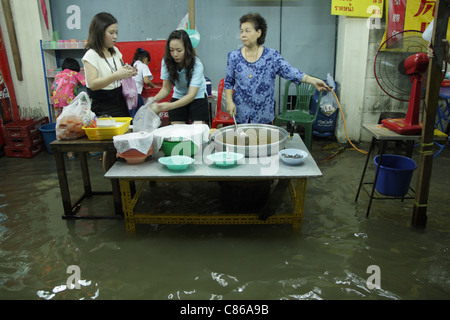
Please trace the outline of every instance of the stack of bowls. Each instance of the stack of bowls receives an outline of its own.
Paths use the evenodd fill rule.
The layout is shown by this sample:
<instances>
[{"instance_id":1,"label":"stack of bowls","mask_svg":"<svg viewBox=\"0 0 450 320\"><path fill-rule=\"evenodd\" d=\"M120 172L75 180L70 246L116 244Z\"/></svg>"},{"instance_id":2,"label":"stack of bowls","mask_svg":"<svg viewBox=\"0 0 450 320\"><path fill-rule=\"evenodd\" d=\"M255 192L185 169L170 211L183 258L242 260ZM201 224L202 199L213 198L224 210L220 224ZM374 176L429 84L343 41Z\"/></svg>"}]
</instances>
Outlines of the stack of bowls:
<instances>
[{"instance_id":1,"label":"stack of bowls","mask_svg":"<svg viewBox=\"0 0 450 320\"><path fill-rule=\"evenodd\" d=\"M117 156L125 159L126 160L128 164L136 164L143 163L146 159L146 158L152 154L153 150L153 146L151 146L147 154L144 154L139 151L135 149L129 149L128 151L121 153L117 153Z\"/></svg>"}]
</instances>

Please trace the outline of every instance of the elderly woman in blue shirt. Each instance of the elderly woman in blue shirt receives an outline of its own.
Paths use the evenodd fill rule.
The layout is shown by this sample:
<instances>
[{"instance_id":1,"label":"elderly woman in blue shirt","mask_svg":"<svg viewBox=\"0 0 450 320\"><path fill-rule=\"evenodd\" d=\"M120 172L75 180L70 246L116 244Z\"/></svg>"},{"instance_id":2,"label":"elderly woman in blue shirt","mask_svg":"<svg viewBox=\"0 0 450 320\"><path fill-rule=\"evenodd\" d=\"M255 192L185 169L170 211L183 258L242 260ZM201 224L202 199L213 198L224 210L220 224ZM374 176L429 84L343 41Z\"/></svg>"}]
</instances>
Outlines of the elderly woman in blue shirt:
<instances>
[{"instance_id":1,"label":"elderly woman in blue shirt","mask_svg":"<svg viewBox=\"0 0 450 320\"><path fill-rule=\"evenodd\" d=\"M225 91L228 114L235 115L237 123L271 123L274 119L274 91L276 74L297 84L304 82L313 85L318 91L327 91L332 90L320 79L309 76L290 65L276 50L263 46L267 31L267 25L265 19L258 14L247 14L240 18L240 30L243 47L229 53L228 58L225 81Z\"/></svg>"}]
</instances>

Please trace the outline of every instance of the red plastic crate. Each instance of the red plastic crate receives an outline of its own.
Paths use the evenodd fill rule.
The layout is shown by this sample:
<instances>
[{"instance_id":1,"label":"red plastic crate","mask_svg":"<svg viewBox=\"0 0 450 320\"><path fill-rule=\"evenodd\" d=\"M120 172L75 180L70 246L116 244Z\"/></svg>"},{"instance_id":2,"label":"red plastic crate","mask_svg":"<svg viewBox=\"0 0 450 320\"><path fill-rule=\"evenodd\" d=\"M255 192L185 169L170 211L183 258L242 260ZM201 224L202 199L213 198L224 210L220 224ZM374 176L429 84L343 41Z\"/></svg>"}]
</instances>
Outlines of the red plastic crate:
<instances>
[{"instance_id":1,"label":"red plastic crate","mask_svg":"<svg viewBox=\"0 0 450 320\"><path fill-rule=\"evenodd\" d=\"M5 138L6 142L6 146L11 147L31 147L39 143L43 142L43 140L42 136L40 132L35 132L35 133L27 137L17 137L11 138L13 137L7 137Z\"/></svg>"},{"instance_id":2,"label":"red plastic crate","mask_svg":"<svg viewBox=\"0 0 450 320\"><path fill-rule=\"evenodd\" d=\"M165 53L166 40L155 40L153 41L132 41L116 42L115 46L119 49L122 54L123 61L131 65L134 56L137 48L141 48L148 51L151 57L151 61L149 62L148 66L154 78L152 81L153 83L158 82L162 82L160 79L161 63Z\"/></svg>"},{"instance_id":3,"label":"red plastic crate","mask_svg":"<svg viewBox=\"0 0 450 320\"><path fill-rule=\"evenodd\" d=\"M20 120L14 121L9 123L4 126L4 134L5 138L23 138L28 137L39 131L39 127L47 123L48 123L48 118L43 118L36 120Z\"/></svg>"},{"instance_id":4,"label":"red plastic crate","mask_svg":"<svg viewBox=\"0 0 450 320\"><path fill-rule=\"evenodd\" d=\"M5 154L7 157L26 158L31 158L46 148L44 143L39 143L34 146L30 147L13 147L5 146Z\"/></svg>"},{"instance_id":5,"label":"red plastic crate","mask_svg":"<svg viewBox=\"0 0 450 320\"><path fill-rule=\"evenodd\" d=\"M162 87L162 80L160 79L161 69L161 63L165 53L166 40L156 40L152 41L134 41L116 42L116 46L122 54L123 62L131 64L137 48L141 48L148 51L150 53L151 59L148 66L153 76L152 82L156 85ZM145 98L154 97L159 92L160 88L152 88L145 85L144 86L141 96ZM169 120L168 112L166 111L160 113L161 120ZM173 96L171 92L166 98L161 100L161 102L169 102Z\"/></svg>"},{"instance_id":6,"label":"red plastic crate","mask_svg":"<svg viewBox=\"0 0 450 320\"><path fill-rule=\"evenodd\" d=\"M6 145L5 144L5 140L3 134L3 125L1 119L0 120L0 146Z\"/></svg>"}]
</instances>

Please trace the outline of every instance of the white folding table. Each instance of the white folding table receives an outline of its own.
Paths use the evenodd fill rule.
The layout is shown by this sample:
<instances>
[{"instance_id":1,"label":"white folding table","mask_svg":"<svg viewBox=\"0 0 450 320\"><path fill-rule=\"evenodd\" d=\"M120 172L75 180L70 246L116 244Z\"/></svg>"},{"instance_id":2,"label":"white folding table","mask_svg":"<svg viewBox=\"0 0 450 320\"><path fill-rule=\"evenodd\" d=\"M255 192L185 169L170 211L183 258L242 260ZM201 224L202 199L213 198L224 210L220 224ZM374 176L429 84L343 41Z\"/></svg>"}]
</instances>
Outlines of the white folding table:
<instances>
[{"instance_id":1,"label":"white folding table","mask_svg":"<svg viewBox=\"0 0 450 320\"><path fill-rule=\"evenodd\" d=\"M285 148L295 148L305 150L309 155L301 165L287 165L280 160L278 154L266 157L254 158L244 158L232 167L222 168L210 163L205 156L212 150L211 145L195 155L195 162L183 171L176 171L170 170L158 162L158 158L164 156L161 151L148 158L144 163L132 165L122 161L117 161L105 175L106 179L119 179L125 221L127 231L135 231L135 225L140 223L151 224L292 224L295 230L301 230L304 210L307 178L323 176L321 172L299 135L297 134L286 141ZM146 181L228 181L271 180L288 180L290 193L294 207L294 211L285 214L277 213L265 219L261 219L258 213L241 213L201 214L193 212L188 214L151 212L147 213L135 213L134 208L141 194ZM132 195L130 183L141 181L141 185L137 186L136 193Z\"/></svg>"}]
</instances>

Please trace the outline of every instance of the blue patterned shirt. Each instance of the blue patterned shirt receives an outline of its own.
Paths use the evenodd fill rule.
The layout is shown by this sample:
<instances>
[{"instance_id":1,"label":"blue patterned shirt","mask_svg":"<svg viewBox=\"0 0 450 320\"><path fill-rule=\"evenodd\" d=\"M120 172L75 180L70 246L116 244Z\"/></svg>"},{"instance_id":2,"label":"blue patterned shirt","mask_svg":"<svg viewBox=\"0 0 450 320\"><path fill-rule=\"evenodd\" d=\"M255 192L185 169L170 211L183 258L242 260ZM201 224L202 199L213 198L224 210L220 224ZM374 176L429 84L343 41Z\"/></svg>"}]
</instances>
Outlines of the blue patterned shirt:
<instances>
[{"instance_id":1,"label":"blue patterned shirt","mask_svg":"<svg viewBox=\"0 0 450 320\"><path fill-rule=\"evenodd\" d=\"M248 63L244 58L240 49L234 50L228 54L228 58L225 81L225 89L234 89L233 100L236 106L236 121L239 123L270 123L275 119L274 110L275 79L277 74L278 75L299 85L305 74L292 66L282 58L281 54L276 50L265 47L261 56L255 63ZM252 78L248 78L251 72Z\"/></svg>"}]
</instances>

